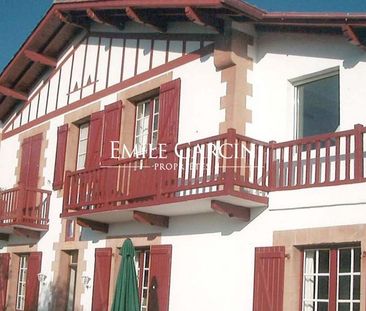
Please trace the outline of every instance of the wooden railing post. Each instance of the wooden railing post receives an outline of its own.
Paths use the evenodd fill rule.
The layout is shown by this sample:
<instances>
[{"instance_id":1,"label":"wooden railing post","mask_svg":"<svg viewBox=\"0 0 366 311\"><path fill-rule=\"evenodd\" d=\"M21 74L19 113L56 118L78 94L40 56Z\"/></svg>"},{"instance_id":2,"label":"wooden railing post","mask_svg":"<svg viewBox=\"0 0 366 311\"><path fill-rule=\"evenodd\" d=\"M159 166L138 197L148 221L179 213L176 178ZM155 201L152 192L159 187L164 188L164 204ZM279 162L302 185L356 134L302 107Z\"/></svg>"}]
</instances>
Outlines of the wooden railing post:
<instances>
[{"instance_id":1,"label":"wooden railing post","mask_svg":"<svg viewBox=\"0 0 366 311\"><path fill-rule=\"evenodd\" d=\"M364 174L363 173L363 125L359 124L355 124L357 125L354 125L355 137L355 141L354 162L354 170L355 170L354 174L355 180L360 181L362 180Z\"/></svg>"},{"instance_id":2,"label":"wooden railing post","mask_svg":"<svg viewBox=\"0 0 366 311\"><path fill-rule=\"evenodd\" d=\"M26 205L26 190L24 186L20 184L19 188L18 199L15 212L17 222L22 222L23 218L23 209L25 209Z\"/></svg>"},{"instance_id":3,"label":"wooden railing post","mask_svg":"<svg viewBox=\"0 0 366 311\"><path fill-rule=\"evenodd\" d=\"M226 155L225 153L226 159L226 164L225 185L225 191L226 191L230 192L234 190L234 177L235 153L236 131L235 129L229 128L227 134L227 142Z\"/></svg>"},{"instance_id":4,"label":"wooden railing post","mask_svg":"<svg viewBox=\"0 0 366 311\"><path fill-rule=\"evenodd\" d=\"M70 189L71 171L66 171L65 179L64 184L63 204L63 212L67 212L69 203Z\"/></svg>"},{"instance_id":5,"label":"wooden railing post","mask_svg":"<svg viewBox=\"0 0 366 311\"><path fill-rule=\"evenodd\" d=\"M275 190L276 186L276 182L277 178L276 173L276 158L275 147L276 141L270 141L269 144L269 170L268 175L269 173L268 179L269 185L269 191L271 191Z\"/></svg>"}]
</instances>

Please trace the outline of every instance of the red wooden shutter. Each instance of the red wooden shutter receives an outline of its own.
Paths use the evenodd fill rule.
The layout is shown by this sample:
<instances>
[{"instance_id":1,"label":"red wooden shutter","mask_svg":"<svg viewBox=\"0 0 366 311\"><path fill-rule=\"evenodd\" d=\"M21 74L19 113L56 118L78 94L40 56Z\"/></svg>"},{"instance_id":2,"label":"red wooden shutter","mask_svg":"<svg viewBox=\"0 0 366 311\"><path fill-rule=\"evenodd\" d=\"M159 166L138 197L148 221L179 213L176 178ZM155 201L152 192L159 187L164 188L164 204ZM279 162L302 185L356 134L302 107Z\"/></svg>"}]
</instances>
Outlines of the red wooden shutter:
<instances>
[{"instance_id":1,"label":"red wooden shutter","mask_svg":"<svg viewBox=\"0 0 366 311\"><path fill-rule=\"evenodd\" d=\"M38 275L41 271L41 267L42 253L40 252L34 252L30 254L28 260L27 278L26 283L25 307L25 310L30 311L38 311L38 306L39 286Z\"/></svg>"},{"instance_id":2,"label":"red wooden shutter","mask_svg":"<svg viewBox=\"0 0 366 311\"><path fill-rule=\"evenodd\" d=\"M108 311L109 290L111 269L112 249L110 248L106 248L102 249L95 249L95 263L93 287L92 311Z\"/></svg>"},{"instance_id":3,"label":"red wooden shutter","mask_svg":"<svg viewBox=\"0 0 366 311\"><path fill-rule=\"evenodd\" d=\"M64 177L65 162L66 152L67 143L68 131L68 124L61 126L58 128L57 139L56 157L55 162L54 175L53 186L53 190L58 190L62 189L63 185Z\"/></svg>"},{"instance_id":4,"label":"red wooden shutter","mask_svg":"<svg viewBox=\"0 0 366 311\"><path fill-rule=\"evenodd\" d=\"M111 159L112 156L111 151L111 142L120 140L121 123L122 111L122 103L123 102L119 101L115 103L105 107L104 118L103 144L102 159L104 161Z\"/></svg>"},{"instance_id":5,"label":"red wooden shutter","mask_svg":"<svg viewBox=\"0 0 366 311\"><path fill-rule=\"evenodd\" d=\"M86 163L85 167L89 169L97 167L100 163L101 153L101 146L103 129L103 125L104 111L100 111L92 114L90 120L90 124L88 138L87 154L86 159Z\"/></svg>"},{"instance_id":6,"label":"red wooden shutter","mask_svg":"<svg viewBox=\"0 0 366 311\"><path fill-rule=\"evenodd\" d=\"M169 311L169 301L170 281L171 269L172 245L157 245L155 246L151 246L151 254L149 283L150 287L149 292L149 310L158 311Z\"/></svg>"},{"instance_id":7,"label":"red wooden shutter","mask_svg":"<svg viewBox=\"0 0 366 311\"><path fill-rule=\"evenodd\" d=\"M0 255L0 310L4 310L6 309L7 291L7 287L9 276L9 270L10 254L8 253L3 253L1 254Z\"/></svg>"},{"instance_id":8,"label":"red wooden shutter","mask_svg":"<svg viewBox=\"0 0 366 311\"><path fill-rule=\"evenodd\" d=\"M174 147L178 140L179 113L180 95L181 80L178 79L167 83L160 86L160 90L159 103L160 107L159 114L159 136L158 140L159 144L168 144L166 145Z\"/></svg>"},{"instance_id":9,"label":"red wooden shutter","mask_svg":"<svg viewBox=\"0 0 366 311\"><path fill-rule=\"evenodd\" d=\"M22 146L21 165L19 181L19 185L22 185L26 187L33 188L37 188L38 184L41 149L42 145L43 134L40 134L24 139Z\"/></svg>"},{"instance_id":10,"label":"red wooden shutter","mask_svg":"<svg viewBox=\"0 0 366 311\"><path fill-rule=\"evenodd\" d=\"M285 247L279 246L281 247L272 247L256 248L255 255L255 264L254 287L254 300L253 311L282 311L283 309L284 274L285 262Z\"/></svg>"},{"instance_id":11,"label":"red wooden shutter","mask_svg":"<svg viewBox=\"0 0 366 311\"><path fill-rule=\"evenodd\" d=\"M30 159L31 149L31 138L27 138L23 140L21 147L21 161L20 170L19 181L19 185L25 186L27 182L28 178L29 169L30 163L29 164Z\"/></svg>"}]
</instances>

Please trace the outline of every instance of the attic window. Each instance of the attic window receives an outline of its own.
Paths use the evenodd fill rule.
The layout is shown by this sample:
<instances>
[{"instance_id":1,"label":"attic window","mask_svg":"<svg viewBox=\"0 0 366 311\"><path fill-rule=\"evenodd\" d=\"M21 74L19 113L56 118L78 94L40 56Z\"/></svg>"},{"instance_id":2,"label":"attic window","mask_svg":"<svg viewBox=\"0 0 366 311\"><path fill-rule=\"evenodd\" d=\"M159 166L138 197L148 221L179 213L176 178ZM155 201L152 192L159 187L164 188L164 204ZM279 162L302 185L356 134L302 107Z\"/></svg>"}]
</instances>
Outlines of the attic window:
<instances>
[{"instance_id":1,"label":"attic window","mask_svg":"<svg viewBox=\"0 0 366 311\"><path fill-rule=\"evenodd\" d=\"M339 72L338 68L334 69L328 70L292 81L296 89L297 125L297 138L327 133L334 132L338 129L340 122L340 95Z\"/></svg>"}]
</instances>

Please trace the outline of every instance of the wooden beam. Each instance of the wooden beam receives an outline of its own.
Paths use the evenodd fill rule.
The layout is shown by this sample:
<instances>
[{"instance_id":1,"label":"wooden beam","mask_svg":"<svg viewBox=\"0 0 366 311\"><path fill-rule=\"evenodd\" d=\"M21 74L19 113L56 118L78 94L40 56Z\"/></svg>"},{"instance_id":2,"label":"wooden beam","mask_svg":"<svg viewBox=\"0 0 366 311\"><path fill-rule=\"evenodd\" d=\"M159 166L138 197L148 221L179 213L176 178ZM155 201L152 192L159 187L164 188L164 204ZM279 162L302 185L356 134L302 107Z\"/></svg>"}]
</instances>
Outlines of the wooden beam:
<instances>
[{"instance_id":1,"label":"wooden beam","mask_svg":"<svg viewBox=\"0 0 366 311\"><path fill-rule=\"evenodd\" d=\"M147 213L142 212L138 211L134 211L133 214L133 218L138 222L145 224L167 228L169 227L169 217L165 216Z\"/></svg>"},{"instance_id":2,"label":"wooden beam","mask_svg":"<svg viewBox=\"0 0 366 311\"><path fill-rule=\"evenodd\" d=\"M34 62L36 62L55 68L57 65L57 60L54 58L29 50L25 50L24 53L26 57Z\"/></svg>"},{"instance_id":3,"label":"wooden beam","mask_svg":"<svg viewBox=\"0 0 366 311\"><path fill-rule=\"evenodd\" d=\"M158 20L152 18L148 18L145 16L140 15L131 7L126 7L125 10L127 16L133 21L137 23L145 25L151 27L160 32L166 32L167 28L167 26L166 22L162 21L156 21Z\"/></svg>"},{"instance_id":4,"label":"wooden beam","mask_svg":"<svg viewBox=\"0 0 366 311\"><path fill-rule=\"evenodd\" d=\"M113 26L119 29L119 30L123 30L125 25L123 21L118 22L110 18L104 17L99 14L95 11L92 9L90 8L86 10L86 12L89 18L95 22L100 24Z\"/></svg>"},{"instance_id":5,"label":"wooden beam","mask_svg":"<svg viewBox=\"0 0 366 311\"><path fill-rule=\"evenodd\" d=\"M188 19L192 22L198 25L206 27L211 29L217 32L222 32L223 28L217 21L214 17L204 16L199 14L198 11L189 6L185 8L185 14Z\"/></svg>"},{"instance_id":6,"label":"wooden beam","mask_svg":"<svg viewBox=\"0 0 366 311\"><path fill-rule=\"evenodd\" d=\"M80 24L75 21L74 20L71 15L62 12L56 9L54 12L55 16L60 19L63 23L71 25L76 27L81 28L88 32L89 30L85 26Z\"/></svg>"},{"instance_id":7,"label":"wooden beam","mask_svg":"<svg viewBox=\"0 0 366 311\"><path fill-rule=\"evenodd\" d=\"M250 209L247 207L245 207L224 202L215 200L211 200L211 208L216 212L220 214L225 214L231 217L239 218L240 219L247 222L250 221Z\"/></svg>"},{"instance_id":8,"label":"wooden beam","mask_svg":"<svg viewBox=\"0 0 366 311\"><path fill-rule=\"evenodd\" d=\"M0 240L4 241L8 241L9 239L9 234L1 233L0 234Z\"/></svg>"},{"instance_id":9,"label":"wooden beam","mask_svg":"<svg viewBox=\"0 0 366 311\"><path fill-rule=\"evenodd\" d=\"M14 90L4 86L0 85L0 93L6 96L12 97L19 100L23 101L27 101L28 99L26 94L22 92Z\"/></svg>"},{"instance_id":10,"label":"wooden beam","mask_svg":"<svg viewBox=\"0 0 366 311\"><path fill-rule=\"evenodd\" d=\"M85 219L77 218L77 224L82 227L87 228L89 228L94 231L99 231L104 233L108 233L109 227L109 225L105 223L93 221Z\"/></svg>"},{"instance_id":11,"label":"wooden beam","mask_svg":"<svg viewBox=\"0 0 366 311\"><path fill-rule=\"evenodd\" d=\"M366 48L360 41L357 35L351 26L347 24L343 24L345 25L342 25L342 30L344 35L350 43L361 48L366 49Z\"/></svg>"},{"instance_id":12,"label":"wooden beam","mask_svg":"<svg viewBox=\"0 0 366 311\"><path fill-rule=\"evenodd\" d=\"M34 239L40 239L40 232L38 231L22 228L16 227L14 229L14 233L19 236Z\"/></svg>"}]
</instances>

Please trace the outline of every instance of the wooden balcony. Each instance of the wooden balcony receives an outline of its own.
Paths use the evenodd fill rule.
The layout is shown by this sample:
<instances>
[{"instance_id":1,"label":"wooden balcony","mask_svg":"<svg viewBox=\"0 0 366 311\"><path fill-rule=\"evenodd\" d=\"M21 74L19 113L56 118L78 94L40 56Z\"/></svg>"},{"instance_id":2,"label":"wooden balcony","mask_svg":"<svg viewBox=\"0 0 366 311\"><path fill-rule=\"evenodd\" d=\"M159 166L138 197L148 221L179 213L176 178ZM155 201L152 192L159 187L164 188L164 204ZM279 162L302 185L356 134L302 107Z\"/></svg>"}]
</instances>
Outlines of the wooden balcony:
<instances>
[{"instance_id":1,"label":"wooden balcony","mask_svg":"<svg viewBox=\"0 0 366 311\"><path fill-rule=\"evenodd\" d=\"M5 190L0 192L0 232L3 238L10 234L16 234L34 238L38 236L40 232L48 230L49 216L49 211L51 192L40 189L30 189L22 187L12 188L13 189Z\"/></svg>"},{"instance_id":2,"label":"wooden balcony","mask_svg":"<svg viewBox=\"0 0 366 311\"><path fill-rule=\"evenodd\" d=\"M139 159L133 158L121 160L112 166L74 172L67 172L65 184L63 217L81 217L86 220L108 223L137 219L139 212L166 216L183 215L208 212L213 209L231 216L240 216L244 210L259 207L266 207L268 203L268 192L275 191L335 185L361 182L365 181L364 161L365 129L362 125L357 125L352 130L322 135L281 143L272 142L267 143L237 134L233 129L224 134L186 144L178 145L176 153L172 150L166 153L167 159ZM176 165L175 169L168 170L169 163Z\"/></svg>"}]
</instances>

